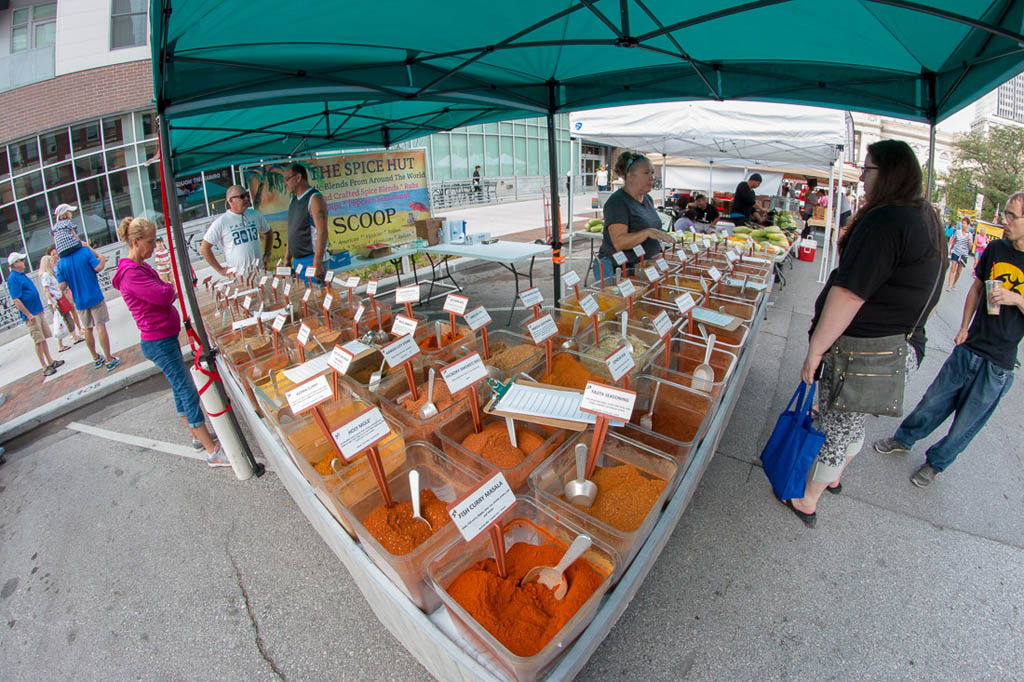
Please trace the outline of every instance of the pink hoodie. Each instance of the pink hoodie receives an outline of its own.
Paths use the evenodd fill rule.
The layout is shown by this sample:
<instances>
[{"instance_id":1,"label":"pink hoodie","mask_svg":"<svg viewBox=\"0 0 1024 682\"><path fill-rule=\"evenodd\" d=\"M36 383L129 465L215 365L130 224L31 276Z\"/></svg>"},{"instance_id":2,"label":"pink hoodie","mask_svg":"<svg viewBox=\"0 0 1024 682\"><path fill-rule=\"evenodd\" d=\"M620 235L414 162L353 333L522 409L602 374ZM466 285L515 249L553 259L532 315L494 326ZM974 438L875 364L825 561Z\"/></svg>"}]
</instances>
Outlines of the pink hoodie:
<instances>
[{"instance_id":1,"label":"pink hoodie","mask_svg":"<svg viewBox=\"0 0 1024 682\"><path fill-rule=\"evenodd\" d=\"M139 329L141 339L145 341L154 341L177 335L181 328L179 314L172 304L177 300L174 285L162 281L156 271L146 263L138 264L128 257L122 257L118 262L116 272L112 280L112 286L120 291Z\"/></svg>"}]
</instances>

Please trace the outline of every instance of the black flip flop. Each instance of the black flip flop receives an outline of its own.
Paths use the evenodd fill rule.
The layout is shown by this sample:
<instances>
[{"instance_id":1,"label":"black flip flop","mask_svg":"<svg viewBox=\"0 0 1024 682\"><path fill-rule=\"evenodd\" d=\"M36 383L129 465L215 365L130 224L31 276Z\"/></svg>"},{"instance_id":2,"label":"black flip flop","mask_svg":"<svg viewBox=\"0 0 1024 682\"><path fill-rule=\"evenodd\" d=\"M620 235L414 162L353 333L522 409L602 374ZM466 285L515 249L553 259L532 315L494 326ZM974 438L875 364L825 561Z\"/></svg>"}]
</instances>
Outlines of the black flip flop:
<instances>
[{"instance_id":1,"label":"black flip flop","mask_svg":"<svg viewBox=\"0 0 1024 682\"><path fill-rule=\"evenodd\" d=\"M81 338L79 339L74 341L72 345L76 345L85 341L85 338Z\"/></svg>"},{"instance_id":2,"label":"black flip flop","mask_svg":"<svg viewBox=\"0 0 1024 682\"><path fill-rule=\"evenodd\" d=\"M814 528L816 524L816 513L807 514L794 507L790 499L784 501L780 500L783 504L793 512L797 517L801 519L806 526L810 528Z\"/></svg>"},{"instance_id":3,"label":"black flip flop","mask_svg":"<svg viewBox=\"0 0 1024 682\"><path fill-rule=\"evenodd\" d=\"M69 350L72 348L69 346L63 346L65 347L60 347L58 350L58 352L64 352Z\"/></svg>"},{"instance_id":4,"label":"black flip flop","mask_svg":"<svg viewBox=\"0 0 1024 682\"><path fill-rule=\"evenodd\" d=\"M827 486L825 490L830 493L836 495L841 493L843 487L841 482L837 486L833 487L829 487Z\"/></svg>"}]
</instances>

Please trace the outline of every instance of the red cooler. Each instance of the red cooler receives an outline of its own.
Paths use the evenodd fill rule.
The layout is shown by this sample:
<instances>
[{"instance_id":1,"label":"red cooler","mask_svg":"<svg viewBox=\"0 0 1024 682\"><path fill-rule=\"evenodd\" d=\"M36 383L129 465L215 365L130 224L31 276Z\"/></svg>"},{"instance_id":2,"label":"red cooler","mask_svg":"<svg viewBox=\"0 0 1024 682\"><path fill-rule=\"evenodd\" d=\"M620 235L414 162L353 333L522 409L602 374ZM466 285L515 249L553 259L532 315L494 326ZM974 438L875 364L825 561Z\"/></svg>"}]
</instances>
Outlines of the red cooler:
<instances>
[{"instance_id":1,"label":"red cooler","mask_svg":"<svg viewBox=\"0 0 1024 682\"><path fill-rule=\"evenodd\" d=\"M815 240L805 239L801 243L799 247L798 256L799 260L813 262L815 258L817 247L817 243Z\"/></svg>"}]
</instances>

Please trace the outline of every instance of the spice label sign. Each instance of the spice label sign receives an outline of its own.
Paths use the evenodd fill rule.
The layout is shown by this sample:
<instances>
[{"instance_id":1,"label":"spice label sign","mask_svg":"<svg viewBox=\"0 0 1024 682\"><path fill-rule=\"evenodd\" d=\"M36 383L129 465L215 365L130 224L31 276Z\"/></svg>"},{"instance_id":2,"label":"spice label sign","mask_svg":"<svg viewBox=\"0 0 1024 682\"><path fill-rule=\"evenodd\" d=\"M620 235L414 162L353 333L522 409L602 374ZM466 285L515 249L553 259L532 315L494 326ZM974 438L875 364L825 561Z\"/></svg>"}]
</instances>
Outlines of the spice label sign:
<instances>
[{"instance_id":1,"label":"spice label sign","mask_svg":"<svg viewBox=\"0 0 1024 682\"><path fill-rule=\"evenodd\" d=\"M309 338L311 332L311 328L304 323L300 325L300 329L296 337L298 342L302 345L306 344Z\"/></svg>"},{"instance_id":2,"label":"spice label sign","mask_svg":"<svg viewBox=\"0 0 1024 682\"><path fill-rule=\"evenodd\" d=\"M636 392L609 386L595 382L587 382L579 410L600 416L604 416L628 422L632 414L632 410L637 396Z\"/></svg>"},{"instance_id":3,"label":"spice label sign","mask_svg":"<svg viewBox=\"0 0 1024 682\"><path fill-rule=\"evenodd\" d=\"M635 363L627 348L624 344L606 357L605 362L613 380L618 381L635 367Z\"/></svg>"},{"instance_id":4,"label":"spice label sign","mask_svg":"<svg viewBox=\"0 0 1024 682\"><path fill-rule=\"evenodd\" d=\"M696 302L691 293L687 292L675 298L674 301L681 314L685 314L691 310L696 304Z\"/></svg>"},{"instance_id":5,"label":"spice label sign","mask_svg":"<svg viewBox=\"0 0 1024 682\"><path fill-rule=\"evenodd\" d=\"M243 308L247 311L249 311L252 305L253 300L251 295L247 295L243 300Z\"/></svg>"},{"instance_id":6,"label":"spice label sign","mask_svg":"<svg viewBox=\"0 0 1024 682\"><path fill-rule=\"evenodd\" d=\"M258 283L258 287L262 288L266 283L268 280L268 275L262 275Z\"/></svg>"},{"instance_id":7,"label":"spice label sign","mask_svg":"<svg viewBox=\"0 0 1024 682\"><path fill-rule=\"evenodd\" d=\"M271 288L275 290L278 288L279 284L279 280L277 276L274 276L271 282Z\"/></svg>"},{"instance_id":8,"label":"spice label sign","mask_svg":"<svg viewBox=\"0 0 1024 682\"><path fill-rule=\"evenodd\" d=\"M279 313L274 319L272 327L274 331L280 332L287 321L287 316L283 313Z\"/></svg>"},{"instance_id":9,"label":"spice label sign","mask_svg":"<svg viewBox=\"0 0 1024 682\"><path fill-rule=\"evenodd\" d=\"M333 303L333 294L328 294L324 297L322 306L325 311L330 311L331 307Z\"/></svg>"},{"instance_id":10,"label":"spice label sign","mask_svg":"<svg viewBox=\"0 0 1024 682\"><path fill-rule=\"evenodd\" d=\"M450 517L466 541L471 541L498 519L506 511L514 505L516 500L514 492L508 484L502 473L499 472L473 489L449 510Z\"/></svg>"},{"instance_id":11,"label":"spice label sign","mask_svg":"<svg viewBox=\"0 0 1024 682\"><path fill-rule=\"evenodd\" d=\"M487 378L488 372L479 354L475 353L450 364L440 370L441 375L448 387L450 393L455 394L471 386L482 379Z\"/></svg>"},{"instance_id":12,"label":"spice label sign","mask_svg":"<svg viewBox=\"0 0 1024 682\"><path fill-rule=\"evenodd\" d=\"M711 242L707 239L702 239L702 244L705 249L707 249L711 247Z\"/></svg>"},{"instance_id":13,"label":"spice label sign","mask_svg":"<svg viewBox=\"0 0 1024 682\"><path fill-rule=\"evenodd\" d=\"M396 303L418 303L420 299L420 294L419 285L409 285L407 286L400 287L395 290L395 299Z\"/></svg>"},{"instance_id":14,"label":"spice label sign","mask_svg":"<svg viewBox=\"0 0 1024 682\"><path fill-rule=\"evenodd\" d=\"M542 304L544 300L541 291L537 286L520 293L519 297L524 308L530 308Z\"/></svg>"},{"instance_id":15,"label":"spice label sign","mask_svg":"<svg viewBox=\"0 0 1024 682\"><path fill-rule=\"evenodd\" d=\"M550 314L547 314L542 317L528 324L528 330L535 343L539 345L556 334L558 330L555 322Z\"/></svg>"},{"instance_id":16,"label":"spice label sign","mask_svg":"<svg viewBox=\"0 0 1024 682\"><path fill-rule=\"evenodd\" d=\"M415 334L418 322L415 318L410 318L404 315L396 314L395 316L391 333L397 336L403 336Z\"/></svg>"},{"instance_id":17,"label":"spice label sign","mask_svg":"<svg viewBox=\"0 0 1024 682\"><path fill-rule=\"evenodd\" d=\"M333 397L333 393L330 385L325 376L321 375L312 380L286 392L285 397L294 416Z\"/></svg>"},{"instance_id":18,"label":"spice label sign","mask_svg":"<svg viewBox=\"0 0 1024 682\"><path fill-rule=\"evenodd\" d=\"M341 426L332 433L334 439L346 460L350 460L357 455L380 442L391 435L391 430L379 408L372 407Z\"/></svg>"},{"instance_id":19,"label":"spice label sign","mask_svg":"<svg viewBox=\"0 0 1024 682\"><path fill-rule=\"evenodd\" d=\"M645 275L649 282L654 283L660 279L660 275L656 267L649 266L644 268Z\"/></svg>"},{"instance_id":20,"label":"spice label sign","mask_svg":"<svg viewBox=\"0 0 1024 682\"><path fill-rule=\"evenodd\" d=\"M299 264L295 266L295 271L297 275L301 277L303 274L305 270L306 266L303 264Z\"/></svg>"},{"instance_id":21,"label":"spice label sign","mask_svg":"<svg viewBox=\"0 0 1024 682\"><path fill-rule=\"evenodd\" d=\"M342 375L346 374L354 356L341 346L335 346L328 359L328 365Z\"/></svg>"},{"instance_id":22,"label":"spice label sign","mask_svg":"<svg viewBox=\"0 0 1024 682\"><path fill-rule=\"evenodd\" d=\"M285 284L285 285L283 289L283 294L285 297L289 297L291 293L292 287L292 285L290 281Z\"/></svg>"},{"instance_id":23,"label":"spice label sign","mask_svg":"<svg viewBox=\"0 0 1024 682\"><path fill-rule=\"evenodd\" d=\"M365 307L361 302L353 316L354 322L358 323L361 319L364 313ZM326 303L325 306L326 309Z\"/></svg>"},{"instance_id":24,"label":"spice label sign","mask_svg":"<svg viewBox=\"0 0 1024 682\"><path fill-rule=\"evenodd\" d=\"M739 260L739 256L732 250L726 251L726 257L730 264L735 264Z\"/></svg>"},{"instance_id":25,"label":"spice label sign","mask_svg":"<svg viewBox=\"0 0 1024 682\"><path fill-rule=\"evenodd\" d=\"M303 295L302 300L303 303L309 302L308 301L312 292L312 289L307 289Z\"/></svg>"},{"instance_id":26,"label":"spice label sign","mask_svg":"<svg viewBox=\"0 0 1024 682\"><path fill-rule=\"evenodd\" d=\"M412 335L404 335L395 341L385 346L380 349L386 362L390 368L396 367L416 356L421 351Z\"/></svg>"},{"instance_id":27,"label":"spice label sign","mask_svg":"<svg viewBox=\"0 0 1024 682\"><path fill-rule=\"evenodd\" d=\"M716 267L713 266L708 269L708 273L712 280L716 282L720 281L722 274Z\"/></svg>"},{"instance_id":28,"label":"spice label sign","mask_svg":"<svg viewBox=\"0 0 1024 682\"><path fill-rule=\"evenodd\" d=\"M447 295L443 309L444 311L460 315L464 314L469 301L468 297L452 293Z\"/></svg>"},{"instance_id":29,"label":"spice label sign","mask_svg":"<svg viewBox=\"0 0 1024 682\"><path fill-rule=\"evenodd\" d=\"M690 245L690 249L691 253L695 255L698 254L699 250L697 244L693 243L691 244Z\"/></svg>"},{"instance_id":30,"label":"spice label sign","mask_svg":"<svg viewBox=\"0 0 1024 682\"><path fill-rule=\"evenodd\" d=\"M334 278L335 274L333 270L328 270L325 274L324 280L326 284L331 284Z\"/></svg>"},{"instance_id":31,"label":"spice label sign","mask_svg":"<svg viewBox=\"0 0 1024 682\"><path fill-rule=\"evenodd\" d=\"M599 305L593 295L588 295L579 300L580 306L584 314L589 317L597 313L599 309Z\"/></svg>"},{"instance_id":32,"label":"spice label sign","mask_svg":"<svg viewBox=\"0 0 1024 682\"><path fill-rule=\"evenodd\" d=\"M638 245L632 248L635 255L639 258L645 257L645 251L642 245Z\"/></svg>"},{"instance_id":33,"label":"spice label sign","mask_svg":"<svg viewBox=\"0 0 1024 682\"><path fill-rule=\"evenodd\" d=\"M621 251L617 251L613 253L613 259L616 264L621 266L627 262L627 258L625 254Z\"/></svg>"},{"instance_id":34,"label":"spice label sign","mask_svg":"<svg viewBox=\"0 0 1024 682\"><path fill-rule=\"evenodd\" d=\"M566 288L568 288L577 285L581 281L579 276L574 270L570 270L562 275L562 281Z\"/></svg>"},{"instance_id":35,"label":"spice label sign","mask_svg":"<svg viewBox=\"0 0 1024 682\"><path fill-rule=\"evenodd\" d=\"M368 280L366 290L367 295L375 295L377 292L378 284L378 280Z\"/></svg>"},{"instance_id":36,"label":"spice label sign","mask_svg":"<svg viewBox=\"0 0 1024 682\"><path fill-rule=\"evenodd\" d=\"M631 281L627 279L622 281L618 286L620 294L624 296L630 296L634 295L636 290L635 287Z\"/></svg>"},{"instance_id":37,"label":"spice label sign","mask_svg":"<svg viewBox=\"0 0 1024 682\"><path fill-rule=\"evenodd\" d=\"M287 277L291 275L291 269L286 266L279 266L275 268L275 275L278 277Z\"/></svg>"},{"instance_id":38,"label":"spice label sign","mask_svg":"<svg viewBox=\"0 0 1024 682\"><path fill-rule=\"evenodd\" d=\"M669 269L669 265L664 257L660 257L655 261L658 268L663 272L667 273Z\"/></svg>"},{"instance_id":39,"label":"spice label sign","mask_svg":"<svg viewBox=\"0 0 1024 682\"><path fill-rule=\"evenodd\" d=\"M475 331L491 322L491 318L489 314L483 306L480 306L467 312L464 316L464 320L471 330Z\"/></svg>"},{"instance_id":40,"label":"spice label sign","mask_svg":"<svg viewBox=\"0 0 1024 682\"><path fill-rule=\"evenodd\" d=\"M672 324L671 319L666 312L660 312L654 319L652 323L655 329L656 333L659 337L664 337L669 334L672 328Z\"/></svg>"},{"instance_id":41,"label":"spice label sign","mask_svg":"<svg viewBox=\"0 0 1024 682\"><path fill-rule=\"evenodd\" d=\"M347 288L355 288L359 286L360 282L360 277L356 276L352 276L347 278L344 286Z\"/></svg>"}]
</instances>

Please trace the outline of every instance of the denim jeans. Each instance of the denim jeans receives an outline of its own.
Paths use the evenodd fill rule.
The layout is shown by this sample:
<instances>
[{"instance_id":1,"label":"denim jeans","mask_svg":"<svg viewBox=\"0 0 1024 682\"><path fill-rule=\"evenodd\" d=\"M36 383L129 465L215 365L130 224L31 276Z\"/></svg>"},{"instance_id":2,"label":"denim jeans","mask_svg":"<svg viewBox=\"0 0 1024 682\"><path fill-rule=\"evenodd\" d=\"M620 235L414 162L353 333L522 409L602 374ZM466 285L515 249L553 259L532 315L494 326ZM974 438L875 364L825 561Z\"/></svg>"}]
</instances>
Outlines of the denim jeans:
<instances>
[{"instance_id":1,"label":"denim jeans","mask_svg":"<svg viewBox=\"0 0 1024 682\"><path fill-rule=\"evenodd\" d=\"M605 283L610 286L615 285L616 279L616 272L621 270L622 266L616 265L612 259L600 257L595 257L592 266L593 275L595 282L600 282L601 278L601 268L599 264L603 265ZM635 267L627 264L627 274L632 277L635 273Z\"/></svg>"},{"instance_id":2,"label":"denim jeans","mask_svg":"<svg viewBox=\"0 0 1024 682\"><path fill-rule=\"evenodd\" d=\"M950 414L955 414L948 434L926 451L927 463L939 471L945 470L967 446L989 419L1002 397L1012 386L1014 375L1012 371L1000 367L977 355L962 345L958 345L943 366L912 413L905 418L893 437L908 449L941 425Z\"/></svg>"},{"instance_id":3,"label":"denim jeans","mask_svg":"<svg viewBox=\"0 0 1024 682\"><path fill-rule=\"evenodd\" d=\"M205 416L201 406L197 389L182 357L177 335L153 341L140 341L141 349L144 356L155 364L167 376L173 395L177 414L186 418L189 428L195 428L204 424Z\"/></svg>"}]
</instances>

